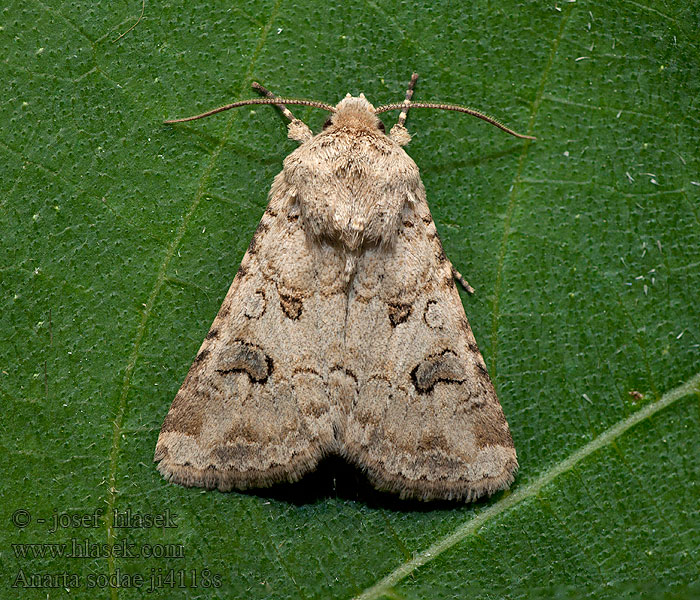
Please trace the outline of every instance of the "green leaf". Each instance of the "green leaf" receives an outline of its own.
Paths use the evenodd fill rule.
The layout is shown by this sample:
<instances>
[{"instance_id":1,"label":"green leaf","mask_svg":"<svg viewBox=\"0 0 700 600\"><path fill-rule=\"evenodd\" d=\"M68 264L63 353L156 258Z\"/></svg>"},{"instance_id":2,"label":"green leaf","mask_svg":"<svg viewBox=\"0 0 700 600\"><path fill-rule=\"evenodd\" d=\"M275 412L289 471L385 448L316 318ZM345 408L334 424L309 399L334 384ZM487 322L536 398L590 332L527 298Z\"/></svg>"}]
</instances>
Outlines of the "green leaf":
<instances>
[{"instance_id":1,"label":"green leaf","mask_svg":"<svg viewBox=\"0 0 700 600\"><path fill-rule=\"evenodd\" d=\"M697 595L700 529L700 151L699 3L639 2L364 3L280 2L146 3L143 18L123 38L142 12L139 2L94 3L29 0L4 7L0 31L2 62L0 221L0 393L2 398L0 544L1 597L54 598L379 598L682 597ZM478 120L454 113L415 110L409 115L410 154L418 163L447 253L478 292L463 300L512 430L522 469L511 490L472 505L407 503L372 491L358 471L332 460L298 484L265 491L221 494L167 484L151 462L160 425L229 286L266 203L267 190L294 143L287 139L284 119L271 107L244 108L188 125L167 128L161 122L253 96L253 78L281 94L335 103L347 93L364 92L375 105L401 101L412 70L421 75L414 99L471 104L538 138L534 144L514 139ZM296 113L317 131L326 115L301 107ZM165 519L161 524L137 521L143 514Z\"/></svg>"}]
</instances>

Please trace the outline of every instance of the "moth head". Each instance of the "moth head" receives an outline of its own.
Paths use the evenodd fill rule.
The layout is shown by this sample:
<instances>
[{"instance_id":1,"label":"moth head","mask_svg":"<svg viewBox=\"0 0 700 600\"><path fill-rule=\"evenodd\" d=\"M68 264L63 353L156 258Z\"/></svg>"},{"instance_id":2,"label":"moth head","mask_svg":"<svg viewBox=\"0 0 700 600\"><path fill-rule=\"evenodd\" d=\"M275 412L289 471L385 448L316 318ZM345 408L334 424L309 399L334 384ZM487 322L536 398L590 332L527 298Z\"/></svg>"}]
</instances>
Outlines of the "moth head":
<instances>
[{"instance_id":1,"label":"moth head","mask_svg":"<svg viewBox=\"0 0 700 600\"><path fill-rule=\"evenodd\" d=\"M348 94L345 98L339 102L324 124L324 129L334 126L355 129L363 129L373 131L378 131L383 133L385 129L383 122L375 115L375 108L361 93L359 97L354 97Z\"/></svg>"}]
</instances>

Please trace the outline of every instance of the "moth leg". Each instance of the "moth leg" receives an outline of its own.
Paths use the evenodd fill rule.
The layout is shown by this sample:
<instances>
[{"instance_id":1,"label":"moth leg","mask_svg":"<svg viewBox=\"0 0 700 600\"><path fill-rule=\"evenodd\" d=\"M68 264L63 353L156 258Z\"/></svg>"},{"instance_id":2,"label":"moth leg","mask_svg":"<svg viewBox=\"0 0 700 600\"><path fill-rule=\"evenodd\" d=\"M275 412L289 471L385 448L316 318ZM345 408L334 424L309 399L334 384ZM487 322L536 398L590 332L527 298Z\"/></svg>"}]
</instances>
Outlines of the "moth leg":
<instances>
[{"instance_id":1,"label":"moth leg","mask_svg":"<svg viewBox=\"0 0 700 600\"><path fill-rule=\"evenodd\" d=\"M411 137L405 126L406 121L409 108L410 108L409 104L413 94L414 88L418 78L418 73L413 73L407 90L403 108L400 114L397 122L392 128L388 136L401 146L407 145L410 141Z\"/></svg>"},{"instance_id":2,"label":"moth leg","mask_svg":"<svg viewBox=\"0 0 700 600\"><path fill-rule=\"evenodd\" d=\"M459 283L468 294L474 294L475 292L474 288L470 285L460 272L451 264L452 275L455 280L459 282Z\"/></svg>"},{"instance_id":3,"label":"moth leg","mask_svg":"<svg viewBox=\"0 0 700 600\"><path fill-rule=\"evenodd\" d=\"M312 138L313 134L310 128L300 120L296 118L284 104L275 105L280 109L282 113L290 122L288 125L288 136L289 138L302 143ZM256 82L252 82L252 87L261 94L269 98L277 98L277 96L265 87Z\"/></svg>"},{"instance_id":4,"label":"moth leg","mask_svg":"<svg viewBox=\"0 0 700 600\"><path fill-rule=\"evenodd\" d=\"M397 125L404 126L407 118L407 114L409 109L409 102L411 101L413 93L418 77L418 73L413 73L406 93L406 97L404 101L405 105L400 114L398 120Z\"/></svg>"}]
</instances>

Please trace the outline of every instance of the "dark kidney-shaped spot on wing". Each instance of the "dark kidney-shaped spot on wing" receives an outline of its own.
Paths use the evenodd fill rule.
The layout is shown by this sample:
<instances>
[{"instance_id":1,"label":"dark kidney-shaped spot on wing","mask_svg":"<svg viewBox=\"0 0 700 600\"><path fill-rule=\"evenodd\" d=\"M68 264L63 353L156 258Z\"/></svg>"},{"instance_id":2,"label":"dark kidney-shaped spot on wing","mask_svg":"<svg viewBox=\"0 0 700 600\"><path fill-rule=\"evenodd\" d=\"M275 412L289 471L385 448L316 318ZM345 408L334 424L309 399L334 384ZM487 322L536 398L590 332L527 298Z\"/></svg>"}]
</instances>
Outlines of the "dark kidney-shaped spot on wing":
<instances>
[{"instance_id":1,"label":"dark kidney-shaped spot on wing","mask_svg":"<svg viewBox=\"0 0 700 600\"><path fill-rule=\"evenodd\" d=\"M237 373L241 373L245 372L253 382L264 383L273 370L273 362L271 358L263 352L261 348L241 340L234 340L224 351L220 357L217 370L220 374Z\"/></svg>"},{"instance_id":2,"label":"dark kidney-shaped spot on wing","mask_svg":"<svg viewBox=\"0 0 700 600\"><path fill-rule=\"evenodd\" d=\"M438 382L455 383L460 383L466 381L466 374L464 364L453 351L447 349L439 354L428 357L411 371L411 377L414 385L419 393L429 393Z\"/></svg>"}]
</instances>

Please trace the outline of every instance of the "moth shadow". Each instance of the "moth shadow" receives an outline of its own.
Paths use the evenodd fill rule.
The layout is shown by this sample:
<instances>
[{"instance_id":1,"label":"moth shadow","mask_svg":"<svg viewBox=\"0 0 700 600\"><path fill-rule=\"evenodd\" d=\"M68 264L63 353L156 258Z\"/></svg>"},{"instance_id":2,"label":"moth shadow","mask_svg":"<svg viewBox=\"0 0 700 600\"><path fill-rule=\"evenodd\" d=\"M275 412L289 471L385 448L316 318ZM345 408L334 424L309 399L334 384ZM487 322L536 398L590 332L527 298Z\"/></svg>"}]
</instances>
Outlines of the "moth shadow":
<instances>
[{"instance_id":1,"label":"moth shadow","mask_svg":"<svg viewBox=\"0 0 700 600\"><path fill-rule=\"evenodd\" d=\"M471 158L448 160L434 164L429 164L425 167L421 168L421 172L431 174L449 174L461 168L475 167L481 164L489 162L504 157L521 153L523 148L523 144L514 144L502 150L481 154Z\"/></svg>"},{"instance_id":2,"label":"moth shadow","mask_svg":"<svg viewBox=\"0 0 700 600\"><path fill-rule=\"evenodd\" d=\"M327 499L339 499L362 503L371 508L386 509L401 512L428 512L441 509L452 509L458 506L463 506L465 502L439 500L423 501L412 499L401 499L398 494L380 491L374 488L367 477L360 468L349 463L339 456L332 455L323 459L314 471L306 475L296 482L276 484L269 488L257 488L240 492L245 494L300 506L314 504Z\"/></svg>"},{"instance_id":3,"label":"moth shadow","mask_svg":"<svg viewBox=\"0 0 700 600\"><path fill-rule=\"evenodd\" d=\"M204 154L211 154L215 148L221 145L227 150L248 161L257 163L268 166L279 166L280 162L279 157L271 153L263 154L260 150L238 141L228 141L199 129L188 127L179 127L185 134L185 136L189 136L193 145Z\"/></svg>"}]
</instances>

